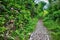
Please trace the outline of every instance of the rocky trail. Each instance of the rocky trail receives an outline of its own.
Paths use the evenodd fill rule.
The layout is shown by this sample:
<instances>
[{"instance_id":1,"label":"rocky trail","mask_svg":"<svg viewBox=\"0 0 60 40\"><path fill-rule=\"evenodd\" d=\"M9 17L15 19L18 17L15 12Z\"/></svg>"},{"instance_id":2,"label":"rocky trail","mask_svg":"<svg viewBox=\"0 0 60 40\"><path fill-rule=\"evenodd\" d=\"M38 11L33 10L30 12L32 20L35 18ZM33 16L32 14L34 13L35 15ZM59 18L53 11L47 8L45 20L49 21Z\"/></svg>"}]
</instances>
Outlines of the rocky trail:
<instances>
[{"instance_id":1,"label":"rocky trail","mask_svg":"<svg viewBox=\"0 0 60 40\"><path fill-rule=\"evenodd\" d=\"M38 22L35 30L31 35L29 40L49 40L48 30L46 28L43 24L43 22L44 21L40 20Z\"/></svg>"}]
</instances>

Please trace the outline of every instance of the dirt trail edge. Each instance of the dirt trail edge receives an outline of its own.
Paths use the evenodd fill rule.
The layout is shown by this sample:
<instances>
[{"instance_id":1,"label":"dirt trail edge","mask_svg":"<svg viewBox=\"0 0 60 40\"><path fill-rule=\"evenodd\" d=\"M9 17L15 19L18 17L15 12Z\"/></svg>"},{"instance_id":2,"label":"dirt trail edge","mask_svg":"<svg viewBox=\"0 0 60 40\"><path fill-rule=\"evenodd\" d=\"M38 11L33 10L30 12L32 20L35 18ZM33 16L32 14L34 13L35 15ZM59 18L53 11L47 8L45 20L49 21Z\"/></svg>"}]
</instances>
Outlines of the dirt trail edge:
<instances>
[{"instance_id":1,"label":"dirt trail edge","mask_svg":"<svg viewBox=\"0 0 60 40\"><path fill-rule=\"evenodd\" d=\"M31 35L29 40L49 40L49 36L47 30L43 25L43 21L41 20L38 21L35 31L31 34Z\"/></svg>"}]
</instances>

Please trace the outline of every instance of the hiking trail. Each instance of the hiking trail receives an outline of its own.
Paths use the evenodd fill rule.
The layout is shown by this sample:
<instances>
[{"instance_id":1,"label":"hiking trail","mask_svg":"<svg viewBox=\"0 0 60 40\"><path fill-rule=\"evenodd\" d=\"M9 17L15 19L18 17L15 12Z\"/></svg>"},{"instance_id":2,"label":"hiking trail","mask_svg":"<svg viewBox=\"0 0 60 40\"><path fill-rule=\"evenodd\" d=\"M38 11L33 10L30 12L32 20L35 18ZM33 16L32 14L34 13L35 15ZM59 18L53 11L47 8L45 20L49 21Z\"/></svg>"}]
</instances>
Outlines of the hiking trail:
<instances>
[{"instance_id":1,"label":"hiking trail","mask_svg":"<svg viewBox=\"0 0 60 40\"><path fill-rule=\"evenodd\" d=\"M43 21L41 20L39 20L36 26L36 29L35 30L31 35L29 40L49 40L48 30L46 28L43 24Z\"/></svg>"}]
</instances>

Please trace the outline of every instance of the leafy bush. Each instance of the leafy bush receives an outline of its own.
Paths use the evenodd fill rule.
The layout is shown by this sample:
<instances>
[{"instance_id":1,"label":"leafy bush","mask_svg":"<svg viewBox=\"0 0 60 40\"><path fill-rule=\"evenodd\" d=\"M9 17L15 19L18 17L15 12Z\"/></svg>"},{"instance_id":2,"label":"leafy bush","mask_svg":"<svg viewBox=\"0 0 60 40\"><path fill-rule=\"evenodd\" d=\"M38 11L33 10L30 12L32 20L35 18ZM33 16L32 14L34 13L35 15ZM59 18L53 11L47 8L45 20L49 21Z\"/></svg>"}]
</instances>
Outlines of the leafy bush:
<instances>
[{"instance_id":1,"label":"leafy bush","mask_svg":"<svg viewBox=\"0 0 60 40\"><path fill-rule=\"evenodd\" d=\"M29 37L34 28L36 23L37 23L38 17L36 16L39 16L40 11L41 13L42 7L41 9L42 5L41 4L39 5L34 3L34 0L27 0L29 1L25 0L0 0L0 40L5 40L3 39L10 40L28 40ZM36 6L37 5L39 6Z\"/></svg>"},{"instance_id":2,"label":"leafy bush","mask_svg":"<svg viewBox=\"0 0 60 40\"><path fill-rule=\"evenodd\" d=\"M50 40L60 40L60 21L59 23L60 19L60 8L59 4L60 0L54 0L56 1L49 0L50 2L50 8L47 10L45 10L49 13L45 15L43 20L44 22L44 24L50 32L51 36L52 39Z\"/></svg>"},{"instance_id":3,"label":"leafy bush","mask_svg":"<svg viewBox=\"0 0 60 40\"><path fill-rule=\"evenodd\" d=\"M47 28L49 30L49 34L51 34L51 40L60 40L60 25L54 21L52 20L48 20L44 22L44 24Z\"/></svg>"}]
</instances>

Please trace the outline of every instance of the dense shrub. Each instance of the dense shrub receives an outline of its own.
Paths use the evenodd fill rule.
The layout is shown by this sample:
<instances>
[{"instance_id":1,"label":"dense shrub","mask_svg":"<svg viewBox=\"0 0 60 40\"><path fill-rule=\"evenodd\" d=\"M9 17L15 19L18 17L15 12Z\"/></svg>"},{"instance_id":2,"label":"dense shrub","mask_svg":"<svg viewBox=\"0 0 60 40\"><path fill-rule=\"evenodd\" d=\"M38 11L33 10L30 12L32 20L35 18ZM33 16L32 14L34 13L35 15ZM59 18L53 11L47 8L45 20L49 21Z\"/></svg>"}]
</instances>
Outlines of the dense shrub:
<instances>
[{"instance_id":1,"label":"dense shrub","mask_svg":"<svg viewBox=\"0 0 60 40\"><path fill-rule=\"evenodd\" d=\"M50 32L48 33L51 33L51 40L60 40L59 36L60 38L60 4L59 6L60 0L49 0L50 4L50 7L45 11L49 12L44 16L44 21L43 19L44 23L44 24ZM44 13L45 13L45 12L44 11Z\"/></svg>"},{"instance_id":2,"label":"dense shrub","mask_svg":"<svg viewBox=\"0 0 60 40\"><path fill-rule=\"evenodd\" d=\"M38 5L40 4L36 4L35 5L34 0L0 0L0 40L28 40L29 36L33 30L38 19L37 19L42 9L43 5L42 4Z\"/></svg>"}]
</instances>

